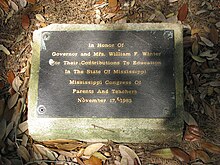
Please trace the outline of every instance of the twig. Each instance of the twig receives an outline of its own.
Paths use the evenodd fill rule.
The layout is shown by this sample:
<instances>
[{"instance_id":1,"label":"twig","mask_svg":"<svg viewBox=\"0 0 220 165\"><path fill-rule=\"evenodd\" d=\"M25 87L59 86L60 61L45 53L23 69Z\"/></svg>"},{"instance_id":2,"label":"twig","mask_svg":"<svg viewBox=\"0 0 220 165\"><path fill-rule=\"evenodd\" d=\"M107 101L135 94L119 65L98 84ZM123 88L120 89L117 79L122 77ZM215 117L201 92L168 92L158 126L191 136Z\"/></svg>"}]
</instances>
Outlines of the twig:
<instances>
[{"instance_id":1,"label":"twig","mask_svg":"<svg viewBox=\"0 0 220 165\"><path fill-rule=\"evenodd\" d=\"M109 129L103 128L105 127L98 126L94 124L91 125L95 127L93 128L99 128L104 130L109 131L114 133L115 131Z\"/></svg>"}]
</instances>

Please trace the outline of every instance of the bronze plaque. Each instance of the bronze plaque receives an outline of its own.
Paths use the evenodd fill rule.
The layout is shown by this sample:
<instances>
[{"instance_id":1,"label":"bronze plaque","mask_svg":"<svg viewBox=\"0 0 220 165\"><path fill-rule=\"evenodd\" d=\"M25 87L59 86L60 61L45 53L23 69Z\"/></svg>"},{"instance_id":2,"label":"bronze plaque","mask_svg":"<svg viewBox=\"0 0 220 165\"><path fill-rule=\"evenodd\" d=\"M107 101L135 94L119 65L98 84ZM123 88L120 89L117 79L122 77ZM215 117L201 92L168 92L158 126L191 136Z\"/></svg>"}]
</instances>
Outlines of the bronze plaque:
<instances>
[{"instance_id":1,"label":"bronze plaque","mask_svg":"<svg viewBox=\"0 0 220 165\"><path fill-rule=\"evenodd\" d=\"M174 30L162 30L124 31L115 31L43 31L41 37L40 65L39 72L37 111L38 117L57 118L61 117L82 118L155 118L172 117L175 113L175 86L174 63Z\"/></svg>"}]
</instances>

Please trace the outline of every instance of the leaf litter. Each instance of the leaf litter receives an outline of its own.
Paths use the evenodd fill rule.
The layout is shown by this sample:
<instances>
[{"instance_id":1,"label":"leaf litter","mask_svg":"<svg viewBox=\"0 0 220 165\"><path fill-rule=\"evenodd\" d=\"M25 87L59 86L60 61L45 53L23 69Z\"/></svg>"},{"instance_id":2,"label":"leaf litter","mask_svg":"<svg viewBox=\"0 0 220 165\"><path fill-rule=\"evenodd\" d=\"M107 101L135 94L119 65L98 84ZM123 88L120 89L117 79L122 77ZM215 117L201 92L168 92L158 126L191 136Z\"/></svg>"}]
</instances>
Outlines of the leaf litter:
<instances>
[{"instance_id":1,"label":"leaf litter","mask_svg":"<svg viewBox=\"0 0 220 165\"><path fill-rule=\"evenodd\" d=\"M5 83L0 89L6 89L12 91L7 93L7 97L0 95L1 99L0 118L0 137L3 146L14 146L8 150L16 151L18 155L11 159L6 147L1 148L0 158L0 162L19 162L20 164L29 162L36 163L41 159L41 164L50 164L60 160L64 163L70 161L80 164L103 164L107 163L124 164L135 163L133 164L148 163L164 164L171 161L171 165L189 162L189 156L194 160L200 160L206 163L217 160L212 154L219 156L219 146L220 142L219 137L219 105L220 100L219 93L219 77L218 73L219 69L219 34L220 22L216 18L220 17L216 10L217 4L214 2L201 1L200 5L195 2L187 3L181 1L169 1L170 4L145 1L141 2L136 0L129 2L122 0L101 1L94 4L82 3L77 1L74 3L62 3L58 4L32 0L21 0L17 1L13 0L8 3L4 0L0 0L0 7L5 16L3 22L7 23L1 30L2 37L0 47L1 52L3 56L7 56L7 69L3 75ZM181 147L167 147L167 144L156 144L152 146L149 144L140 144L136 146L131 144L119 144L110 142L106 143L96 143L92 144L75 140L62 139L42 142L33 141L28 135L26 119L27 107L27 100L25 92L28 88L29 70L26 66L30 58L31 48L24 49L24 53L17 53L24 48L26 43L31 41L31 33L36 29L54 23L99 23L136 22L153 22L157 21L162 22L177 22L177 18L186 27L190 27L188 32L184 32L184 52L191 52L184 54L184 73L186 80L184 85L187 97L184 116L185 124L186 122L183 139ZM11 45L7 34L11 34L10 40L15 40ZM34 26L37 21L40 26ZM23 29L22 32L15 29ZM203 141L208 139L212 142ZM93 17L96 13L97 19ZM210 19L205 19L207 15ZM59 15L66 16L61 18ZM44 160L50 160L50 163ZM81 13L85 10L85 14ZM188 152L191 148L192 152Z\"/></svg>"}]
</instances>

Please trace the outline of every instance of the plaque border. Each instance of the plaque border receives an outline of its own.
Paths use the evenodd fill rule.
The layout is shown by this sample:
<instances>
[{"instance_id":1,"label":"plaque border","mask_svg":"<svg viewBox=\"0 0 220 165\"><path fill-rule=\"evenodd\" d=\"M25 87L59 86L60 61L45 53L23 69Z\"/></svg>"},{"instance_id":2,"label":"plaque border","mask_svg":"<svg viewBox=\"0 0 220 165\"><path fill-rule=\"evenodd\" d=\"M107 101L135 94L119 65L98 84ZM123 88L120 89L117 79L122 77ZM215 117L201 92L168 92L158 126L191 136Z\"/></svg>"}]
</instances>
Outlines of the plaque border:
<instances>
[{"instance_id":1,"label":"plaque border","mask_svg":"<svg viewBox=\"0 0 220 165\"><path fill-rule=\"evenodd\" d=\"M105 142L109 140L120 142L159 142L173 140L180 141L182 137L183 122L182 118L183 114L183 51L183 42L182 25L178 24L162 23L137 23L133 24L107 24L103 25L85 24L53 24L41 29L34 31L33 36L33 42L32 49L33 51L31 65L31 72L28 95L28 121L29 133L33 139L41 141L55 139L74 139L93 142L96 141L101 141ZM151 30L174 30L174 63L175 75L176 97L176 118L39 118L36 113L38 92L39 69L40 61L41 31L84 31L86 30L102 31L107 30L107 31L120 30L134 30L138 31Z\"/></svg>"}]
</instances>

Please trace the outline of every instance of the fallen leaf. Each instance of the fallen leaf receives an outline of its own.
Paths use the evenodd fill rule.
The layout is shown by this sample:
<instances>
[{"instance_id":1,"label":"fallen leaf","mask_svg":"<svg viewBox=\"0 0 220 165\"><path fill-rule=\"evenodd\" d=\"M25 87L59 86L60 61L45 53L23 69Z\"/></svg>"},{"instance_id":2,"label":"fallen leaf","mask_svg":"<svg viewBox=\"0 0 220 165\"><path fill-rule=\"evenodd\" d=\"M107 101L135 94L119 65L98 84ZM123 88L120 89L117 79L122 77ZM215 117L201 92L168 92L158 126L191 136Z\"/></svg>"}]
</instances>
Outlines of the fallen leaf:
<instances>
[{"instance_id":1,"label":"fallen leaf","mask_svg":"<svg viewBox=\"0 0 220 165\"><path fill-rule=\"evenodd\" d=\"M120 165L129 165L128 159L126 157L122 157L121 160ZM133 164L134 164L134 163L133 162Z\"/></svg>"},{"instance_id":2,"label":"fallen leaf","mask_svg":"<svg viewBox=\"0 0 220 165\"><path fill-rule=\"evenodd\" d=\"M3 117L3 119L1 119L0 124L0 131L1 129L0 134L0 143L3 138L5 134L6 130L6 121Z\"/></svg>"},{"instance_id":3,"label":"fallen leaf","mask_svg":"<svg viewBox=\"0 0 220 165\"><path fill-rule=\"evenodd\" d=\"M27 134L23 134L22 139L22 143L21 143L25 148L27 145L28 139L28 135Z\"/></svg>"},{"instance_id":4,"label":"fallen leaf","mask_svg":"<svg viewBox=\"0 0 220 165\"><path fill-rule=\"evenodd\" d=\"M200 10L196 12L196 15L199 15L203 13L208 12L208 10L202 9L204 10Z\"/></svg>"},{"instance_id":5,"label":"fallen leaf","mask_svg":"<svg viewBox=\"0 0 220 165\"><path fill-rule=\"evenodd\" d=\"M123 145L119 145L119 150L121 154L121 156L127 158L128 159L128 163L131 159L134 163L134 159L136 158L138 162L139 165L141 165L140 159L139 158L135 152L131 149L128 147Z\"/></svg>"},{"instance_id":6,"label":"fallen leaf","mask_svg":"<svg viewBox=\"0 0 220 165\"><path fill-rule=\"evenodd\" d=\"M18 130L18 134L24 133L28 128L28 124L27 121L23 121L25 122L20 123L18 127L19 129Z\"/></svg>"},{"instance_id":7,"label":"fallen leaf","mask_svg":"<svg viewBox=\"0 0 220 165\"><path fill-rule=\"evenodd\" d=\"M14 72L11 70L10 69L7 73L7 80L10 85L12 85L13 81L15 77Z\"/></svg>"},{"instance_id":8,"label":"fallen leaf","mask_svg":"<svg viewBox=\"0 0 220 165\"><path fill-rule=\"evenodd\" d=\"M214 45L211 41L204 37L200 36L201 41L204 43L206 43L204 44L210 47L213 47Z\"/></svg>"},{"instance_id":9,"label":"fallen leaf","mask_svg":"<svg viewBox=\"0 0 220 165\"><path fill-rule=\"evenodd\" d=\"M195 120L189 112L185 111L183 111L183 118L185 122L189 125L193 125L198 126L197 122Z\"/></svg>"},{"instance_id":10,"label":"fallen leaf","mask_svg":"<svg viewBox=\"0 0 220 165\"><path fill-rule=\"evenodd\" d=\"M8 14L5 20L5 24L7 24L8 20L13 16L14 12L14 10L11 10Z\"/></svg>"},{"instance_id":11,"label":"fallen leaf","mask_svg":"<svg viewBox=\"0 0 220 165\"><path fill-rule=\"evenodd\" d=\"M36 2L36 0L27 0L27 2L31 4L35 4Z\"/></svg>"},{"instance_id":12,"label":"fallen leaf","mask_svg":"<svg viewBox=\"0 0 220 165\"><path fill-rule=\"evenodd\" d=\"M153 20L155 20L153 19L157 16L156 15L154 12L148 19L149 22Z\"/></svg>"},{"instance_id":13,"label":"fallen leaf","mask_svg":"<svg viewBox=\"0 0 220 165\"><path fill-rule=\"evenodd\" d=\"M162 12L158 10L155 10L156 19L163 22L166 22L166 18Z\"/></svg>"},{"instance_id":14,"label":"fallen leaf","mask_svg":"<svg viewBox=\"0 0 220 165\"><path fill-rule=\"evenodd\" d=\"M104 161L108 159L103 155L103 154L99 152L96 152L91 155L95 157L96 157Z\"/></svg>"},{"instance_id":15,"label":"fallen leaf","mask_svg":"<svg viewBox=\"0 0 220 165\"><path fill-rule=\"evenodd\" d=\"M185 2L185 5L184 3L180 9L179 9L177 17L179 21L184 21L186 19L188 12L188 6Z\"/></svg>"},{"instance_id":16,"label":"fallen leaf","mask_svg":"<svg viewBox=\"0 0 220 165\"><path fill-rule=\"evenodd\" d=\"M209 156L205 151L201 150L196 150L195 153L195 159L199 159L203 161L203 163L207 163L211 161L210 157Z\"/></svg>"},{"instance_id":17,"label":"fallen leaf","mask_svg":"<svg viewBox=\"0 0 220 165\"><path fill-rule=\"evenodd\" d=\"M10 4L13 10L16 12L18 11L18 7L16 3L12 1L10 1Z\"/></svg>"},{"instance_id":18,"label":"fallen leaf","mask_svg":"<svg viewBox=\"0 0 220 165\"><path fill-rule=\"evenodd\" d=\"M116 7L117 5L117 0L108 0L108 6L111 7Z\"/></svg>"},{"instance_id":19,"label":"fallen leaf","mask_svg":"<svg viewBox=\"0 0 220 165\"><path fill-rule=\"evenodd\" d=\"M174 157L174 156L170 148L165 148L161 149L157 149L151 152L150 154L153 156L159 157L160 158L169 159L173 159Z\"/></svg>"},{"instance_id":20,"label":"fallen leaf","mask_svg":"<svg viewBox=\"0 0 220 165\"><path fill-rule=\"evenodd\" d=\"M10 55L10 52L4 45L0 44L0 51L3 51L6 55Z\"/></svg>"},{"instance_id":21,"label":"fallen leaf","mask_svg":"<svg viewBox=\"0 0 220 165\"><path fill-rule=\"evenodd\" d=\"M35 144L35 146L40 153L45 156L51 160L56 160L56 159L52 152L47 148L39 144Z\"/></svg>"},{"instance_id":22,"label":"fallen leaf","mask_svg":"<svg viewBox=\"0 0 220 165\"><path fill-rule=\"evenodd\" d=\"M135 5L136 1L134 0L132 0L130 4L130 7L133 7Z\"/></svg>"},{"instance_id":23,"label":"fallen leaf","mask_svg":"<svg viewBox=\"0 0 220 165\"><path fill-rule=\"evenodd\" d=\"M218 87L220 86L220 81L213 81L209 83L211 85L209 86Z\"/></svg>"},{"instance_id":24,"label":"fallen leaf","mask_svg":"<svg viewBox=\"0 0 220 165\"><path fill-rule=\"evenodd\" d=\"M179 160L182 162L187 163L191 162L190 161L190 157L186 152L181 149L176 147L172 147L171 150L172 154Z\"/></svg>"},{"instance_id":25,"label":"fallen leaf","mask_svg":"<svg viewBox=\"0 0 220 165\"><path fill-rule=\"evenodd\" d=\"M36 14L35 16L37 20L41 22L45 22L45 18L40 14Z\"/></svg>"},{"instance_id":26,"label":"fallen leaf","mask_svg":"<svg viewBox=\"0 0 220 165\"><path fill-rule=\"evenodd\" d=\"M80 165L85 165L85 163L78 157L76 157L77 163Z\"/></svg>"},{"instance_id":27,"label":"fallen leaf","mask_svg":"<svg viewBox=\"0 0 220 165\"><path fill-rule=\"evenodd\" d=\"M25 0L19 0L21 7L23 8L27 5L27 1Z\"/></svg>"},{"instance_id":28,"label":"fallen leaf","mask_svg":"<svg viewBox=\"0 0 220 165\"><path fill-rule=\"evenodd\" d=\"M94 153L96 152L106 144L100 143L94 143L96 144L92 144L85 148L84 155L89 156L90 156Z\"/></svg>"},{"instance_id":29,"label":"fallen leaf","mask_svg":"<svg viewBox=\"0 0 220 165\"><path fill-rule=\"evenodd\" d=\"M27 30L28 29L30 24L30 20L28 16L29 15L24 14L26 15L22 15L22 25L23 29Z\"/></svg>"},{"instance_id":30,"label":"fallen leaf","mask_svg":"<svg viewBox=\"0 0 220 165\"><path fill-rule=\"evenodd\" d=\"M12 87L17 93L19 91L21 84L22 86L22 82L19 77L20 76L16 76L13 81L12 83Z\"/></svg>"},{"instance_id":31,"label":"fallen leaf","mask_svg":"<svg viewBox=\"0 0 220 165\"><path fill-rule=\"evenodd\" d=\"M203 141L201 144L201 147L205 150L212 153L216 154L220 154L220 146L216 145L212 143Z\"/></svg>"},{"instance_id":32,"label":"fallen leaf","mask_svg":"<svg viewBox=\"0 0 220 165\"><path fill-rule=\"evenodd\" d=\"M20 156L27 162L30 160L30 155L28 151L24 146L20 145L17 150L17 154Z\"/></svg>"},{"instance_id":33,"label":"fallen leaf","mask_svg":"<svg viewBox=\"0 0 220 165\"><path fill-rule=\"evenodd\" d=\"M0 0L0 7L6 12L10 11L9 10L9 7L7 1L5 0Z\"/></svg>"},{"instance_id":34,"label":"fallen leaf","mask_svg":"<svg viewBox=\"0 0 220 165\"><path fill-rule=\"evenodd\" d=\"M199 54L200 57L212 57L211 50L208 50Z\"/></svg>"},{"instance_id":35,"label":"fallen leaf","mask_svg":"<svg viewBox=\"0 0 220 165\"><path fill-rule=\"evenodd\" d=\"M194 56L197 56L199 51L199 46L197 41L194 41L192 45L192 52Z\"/></svg>"},{"instance_id":36,"label":"fallen leaf","mask_svg":"<svg viewBox=\"0 0 220 165\"><path fill-rule=\"evenodd\" d=\"M4 112L5 106L5 100L4 99L0 99L0 120Z\"/></svg>"},{"instance_id":37,"label":"fallen leaf","mask_svg":"<svg viewBox=\"0 0 220 165\"><path fill-rule=\"evenodd\" d=\"M76 144L72 143L68 143L70 144L56 144L55 146L59 149L64 150L71 151L79 147L81 147L85 144L81 143L74 143Z\"/></svg>"},{"instance_id":38,"label":"fallen leaf","mask_svg":"<svg viewBox=\"0 0 220 165\"><path fill-rule=\"evenodd\" d=\"M214 44L218 44L219 37L218 32L215 26L213 24L210 29L210 39Z\"/></svg>"},{"instance_id":39,"label":"fallen leaf","mask_svg":"<svg viewBox=\"0 0 220 165\"><path fill-rule=\"evenodd\" d=\"M102 161L98 158L93 156L92 155L89 159L84 161L85 165L102 165Z\"/></svg>"},{"instance_id":40,"label":"fallen leaf","mask_svg":"<svg viewBox=\"0 0 220 165\"><path fill-rule=\"evenodd\" d=\"M202 63L206 61L206 59L202 58L199 56L192 55L194 56L191 57L196 61Z\"/></svg>"},{"instance_id":41,"label":"fallen leaf","mask_svg":"<svg viewBox=\"0 0 220 165\"><path fill-rule=\"evenodd\" d=\"M45 145L49 145L58 143L62 144L67 143L75 143L79 141L75 140L63 139L62 139L58 139L54 140L44 141L42 143Z\"/></svg>"},{"instance_id":42,"label":"fallen leaf","mask_svg":"<svg viewBox=\"0 0 220 165\"><path fill-rule=\"evenodd\" d=\"M215 24L217 28L220 28L220 22L218 22Z\"/></svg>"},{"instance_id":43,"label":"fallen leaf","mask_svg":"<svg viewBox=\"0 0 220 165\"><path fill-rule=\"evenodd\" d=\"M169 0L169 3L173 3L179 1L177 0Z\"/></svg>"},{"instance_id":44,"label":"fallen leaf","mask_svg":"<svg viewBox=\"0 0 220 165\"><path fill-rule=\"evenodd\" d=\"M193 134L197 136L201 136L205 134L201 131L200 130L198 126L194 125L188 125L187 128L191 134Z\"/></svg>"},{"instance_id":45,"label":"fallen leaf","mask_svg":"<svg viewBox=\"0 0 220 165\"><path fill-rule=\"evenodd\" d=\"M76 155L70 152L65 151L61 150L57 150L58 153L64 156L71 158L75 158L76 156Z\"/></svg>"},{"instance_id":46,"label":"fallen leaf","mask_svg":"<svg viewBox=\"0 0 220 165\"><path fill-rule=\"evenodd\" d=\"M6 139L7 137L13 128L14 124L13 120L12 122L10 122L7 126L5 136Z\"/></svg>"},{"instance_id":47,"label":"fallen leaf","mask_svg":"<svg viewBox=\"0 0 220 165\"><path fill-rule=\"evenodd\" d=\"M13 108L16 104L18 99L19 95L20 94L16 93L15 94L11 96L8 100L8 104L7 104L9 109Z\"/></svg>"}]
</instances>

